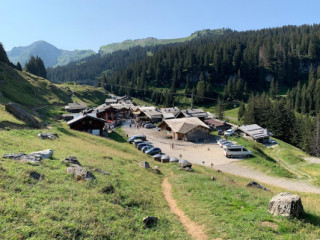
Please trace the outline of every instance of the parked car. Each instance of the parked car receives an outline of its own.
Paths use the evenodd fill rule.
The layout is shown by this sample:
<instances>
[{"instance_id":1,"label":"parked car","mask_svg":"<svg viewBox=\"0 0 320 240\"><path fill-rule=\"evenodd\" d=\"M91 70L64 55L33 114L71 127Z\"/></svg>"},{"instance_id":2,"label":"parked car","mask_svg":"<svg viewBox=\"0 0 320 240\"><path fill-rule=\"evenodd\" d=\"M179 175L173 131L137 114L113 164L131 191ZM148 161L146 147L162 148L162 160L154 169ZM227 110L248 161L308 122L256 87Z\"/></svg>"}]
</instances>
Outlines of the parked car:
<instances>
[{"instance_id":1,"label":"parked car","mask_svg":"<svg viewBox=\"0 0 320 240\"><path fill-rule=\"evenodd\" d=\"M152 145L146 145L142 147L141 151L145 153L146 151L152 148L154 148L154 146Z\"/></svg>"},{"instance_id":2,"label":"parked car","mask_svg":"<svg viewBox=\"0 0 320 240\"><path fill-rule=\"evenodd\" d=\"M228 142L230 142L224 139L220 140L219 139L218 144L221 148L222 147L224 143Z\"/></svg>"},{"instance_id":3,"label":"parked car","mask_svg":"<svg viewBox=\"0 0 320 240\"><path fill-rule=\"evenodd\" d=\"M144 135L133 135L129 138L128 142L130 143L134 143L132 142L137 139L142 139L140 140L146 141L146 136Z\"/></svg>"},{"instance_id":4,"label":"parked car","mask_svg":"<svg viewBox=\"0 0 320 240\"><path fill-rule=\"evenodd\" d=\"M226 137L233 135L235 131L232 129L227 129L229 130L225 131L224 136L228 136Z\"/></svg>"},{"instance_id":5,"label":"parked car","mask_svg":"<svg viewBox=\"0 0 320 240\"><path fill-rule=\"evenodd\" d=\"M229 141L224 141L219 144L222 149L225 145L236 145Z\"/></svg>"},{"instance_id":6,"label":"parked car","mask_svg":"<svg viewBox=\"0 0 320 240\"><path fill-rule=\"evenodd\" d=\"M224 134L223 130L218 130L218 135L223 135Z\"/></svg>"},{"instance_id":7,"label":"parked car","mask_svg":"<svg viewBox=\"0 0 320 240\"><path fill-rule=\"evenodd\" d=\"M143 140L139 139L137 139L133 141L133 144L136 148L138 144L143 142Z\"/></svg>"},{"instance_id":8,"label":"parked car","mask_svg":"<svg viewBox=\"0 0 320 240\"><path fill-rule=\"evenodd\" d=\"M150 124L148 122L144 122L140 125L143 127L147 124Z\"/></svg>"},{"instance_id":9,"label":"parked car","mask_svg":"<svg viewBox=\"0 0 320 240\"><path fill-rule=\"evenodd\" d=\"M224 152L225 156L229 158L240 157L250 157L252 156L252 152L246 149L245 147L237 145L231 145L233 146L228 146L224 148Z\"/></svg>"},{"instance_id":10,"label":"parked car","mask_svg":"<svg viewBox=\"0 0 320 240\"><path fill-rule=\"evenodd\" d=\"M232 142L226 142L228 143L224 143L222 147L225 148L229 146L237 145Z\"/></svg>"},{"instance_id":11,"label":"parked car","mask_svg":"<svg viewBox=\"0 0 320 240\"><path fill-rule=\"evenodd\" d=\"M139 150L143 149L141 148L147 145L152 145L152 143L148 142L142 142L138 144L136 145L138 146L136 146L138 150Z\"/></svg>"},{"instance_id":12,"label":"parked car","mask_svg":"<svg viewBox=\"0 0 320 240\"><path fill-rule=\"evenodd\" d=\"M155 128L156 126L154 124L150 123L146 124L143 126L148 129Z\"/></svg>"},{"instance_id":13,"label":"parked car","mask_svg":"<svg viewBox=\"0 0 320 240\"><path fill-rule=\"evenodd\" d=\"M145 153L149 155L153 155L161 153L161 149L159 148L153 147L155 148L152 148L146 151Z\"/></svg>"}]
</instances>

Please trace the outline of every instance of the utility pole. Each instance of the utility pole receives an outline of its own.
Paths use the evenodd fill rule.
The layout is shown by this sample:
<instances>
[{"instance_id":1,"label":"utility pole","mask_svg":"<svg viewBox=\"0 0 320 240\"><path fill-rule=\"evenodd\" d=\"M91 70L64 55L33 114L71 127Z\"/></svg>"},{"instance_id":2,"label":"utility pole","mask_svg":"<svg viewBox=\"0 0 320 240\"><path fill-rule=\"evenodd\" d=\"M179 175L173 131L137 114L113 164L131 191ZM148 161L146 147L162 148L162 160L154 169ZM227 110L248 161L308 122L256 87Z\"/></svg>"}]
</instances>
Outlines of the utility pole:
<instances>
[{"instance_id":1,"label":"utility pole","mask_svg":"<svg viewBox=\"0 0 320 240\"><path fill-rule=\"evenodd\" d=\"M191 97L191 111L193 108L193 100L194 94L192 92Z\"/></svg>"}]
</instances>

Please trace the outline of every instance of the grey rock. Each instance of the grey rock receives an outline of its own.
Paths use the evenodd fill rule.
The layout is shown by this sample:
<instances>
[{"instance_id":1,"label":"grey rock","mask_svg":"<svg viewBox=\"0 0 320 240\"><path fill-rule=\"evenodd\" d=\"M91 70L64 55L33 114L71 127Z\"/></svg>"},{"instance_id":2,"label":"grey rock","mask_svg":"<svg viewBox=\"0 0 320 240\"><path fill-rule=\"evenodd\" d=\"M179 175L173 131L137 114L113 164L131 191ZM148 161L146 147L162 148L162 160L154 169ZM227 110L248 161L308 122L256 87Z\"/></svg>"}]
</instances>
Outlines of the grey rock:
<instances>
[{"instance_id":1,"label":"grey rock","mask_svg":"<svg viewBox=\"0 0 320 240\"><path fill-rule=\"evenodd\" d=\"M41 157L39 155L35 155L22 153L14 153L12 154L7 154L3 155L3 158L16 160L24 162L36 163L40 163L41 161Z\"/></svg>"},{"instance_id":2,"label":"grey rock","mask_svg":"<svg viewBox=\"0 0 320 240\"><path fill-rule=\"evenodd\" d=\"M160 171L158 166L155 166L151 169L157 174L162 174L161 171Z\"/></svg>"},{"instance_id":3,"label":"grey rock","mask_svg":"<svg viewBox=\"0 0 320 240\"><path fill-rule=\"evenodd\" d=\"M251 182L246 185L248 187L258 188L266 191L270 191L271 190L254 181Z\"/></svg>"},{"instance_id":4,"label":"grey rock","mask_svg":"<svg viewBox=\"0 0 320 240\"><path fill-rule=\"evenodd\" d=\"M140 163L139 161L139 166L143 168L149 169L150 167L149 163L145 161L141 161Z\"/></svg>"},{"instance_id":5,"label":"grey rock","mask_svg":"<svg viewBox=\"0 0 320 240\"><path fill-rule=\"evenodd\" d=\"M81 166L80 162L78 161L77 157L72 155L72 156L67 157L66 159L62 161L64 163L68 165L72 165L73 164Z\"/></svg>"},{"instance_id":6,"label":"grey rock","mask_svg":"<svg viewBox=\"0 0 320 240\"><path fill-rule=\"evenodd\" d=\"M287 193L283 192L273 197L269 203L268 211L273 215L279 215L287 217L301 217L304 213L304 211L302 203L300 196L291 193Z\"/></svg>"},{"instance_id":7,"label":"grey rock","mask_svg":"<svg viewBox=\"0 0 320 240\"><path fill-rule=\"evenodd\" d=\"M192 164L186 160L182 160L179 164L179 167L182 168L192 168Z\"/></svg>"},{"instance_id":8,"label":"grey rock","mask_svg":"<svg viewBox=\"0 0 320 240\"><path fill-rule=\"evenodd\" d=\"M150 216L148 216L143 219L143 223L146 228L150 228L156 225L158 221L158 218L156 217Z\"/></svg>"},{"instance_id":9,"label":"grey rock","mask_svg":"<svg viewBox=\"0 0 320 240\"><path fill-rule=\"evenodd\" d=\"M67 173L72 173L77 180L91 180L95 179L95 177L92 173L88 171L84 168L78 165L74 164L67 168Z\"/></svg>"},{"instance_id":10,"label":"grey rock","mask_svg":"<svg viewBox=\"0 0 320 240\"><path fill-rule=\"evenodd\" d=\"M168 163L170 161L170 157L168 155L165 155L161 156L161 162L164 163Z\"/></svg>"},{"instance_id":11,"label":"grey rock","mask_svg":"<svg viewBox=\"0 0 320 240\"><path fill-rule=\"evenodd\" d=\"M179 159L177 158L172 157L171 159L170 157L170 162L179 162Z\"/></svg>"},{"instance_id":12,"label":"grey rock","mask_svg":"<svg viewBox=\"0 0 320 240\"><path fill-rule=\"evenodd\" d=\"M111 175L111 174L100 169L96 169L98 168L94 169L95 171L104 175Z\"/></svg>"},{"instance_id":13,"label":"grey rock","mask_svg":"<svg viewBox=\"0 0 320 240\"><path fill-rule=\"evenodd\" d=\"M214 181L216 181L216 178L213 176L211 176L211 180Z\"/></svg>"},{"instance_id":14,"label":"grey rock","mask_svg":"<svg viewBox=\"0 0 320 240\"><path fill-rule=\"evenodd\" d=\"M35 118L28 112L25 110L19 105L15 103L10 103L6 105L5 104L5 109L19 119L23 121L32 127L36 128L40 128L41 126L40 122Z\"/></svg>"},{"instance_id":15,"label":"grey rock","mask_svg":"<svg viewBox=\"0 0 320 240\"><path fill-rule=\"evenodd\" d=\"M48 149L40 151L36 152L33 152L27 155L39 156L41 160L50 158L52 157L54 152L53 151L52 149Z\"/></svg>"},{"instance_id":16,"label":"grey rock","mask_svg":"<svg viewBox=\"0 0 320 240\"><path fill-rule=\"evenodd\" d=\"M42 139L48 139L53 140L59 137L58 134L54 133L39 133L38 136L39 137Z\"/></svg>"}]
</instances>

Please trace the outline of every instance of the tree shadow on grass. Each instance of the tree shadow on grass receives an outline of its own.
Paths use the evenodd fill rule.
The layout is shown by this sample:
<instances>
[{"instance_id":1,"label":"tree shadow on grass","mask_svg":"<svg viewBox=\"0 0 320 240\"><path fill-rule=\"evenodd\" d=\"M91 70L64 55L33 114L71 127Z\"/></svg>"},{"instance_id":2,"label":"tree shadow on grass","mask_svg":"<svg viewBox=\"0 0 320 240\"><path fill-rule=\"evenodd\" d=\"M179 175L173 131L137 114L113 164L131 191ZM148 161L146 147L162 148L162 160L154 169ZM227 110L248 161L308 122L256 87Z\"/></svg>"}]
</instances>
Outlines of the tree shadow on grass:
<instances>
[{"instance_id":1,"label":"tree shadow on grass","mask_svg":"<svg viewBox=\"0 0 320 240\"><path fill-rule=\"evenodd\" d=\"M118 133L114 131L110 133L109 133L108 137L115 141L119 142L120 143L124 143L128 141L122 136Z\"/></svg>"},{"instance_id":2,"label":"tree shadow on grass","mask_svg":"<svg viewBox=\"0 0 320 240\"><path fill-rule=\"evenodd\" d=\"M29 126L25 124L14 123L9 121L1 121L0 124L0 128L18 129L29 128Z\"/></svg>"}]
</instances>

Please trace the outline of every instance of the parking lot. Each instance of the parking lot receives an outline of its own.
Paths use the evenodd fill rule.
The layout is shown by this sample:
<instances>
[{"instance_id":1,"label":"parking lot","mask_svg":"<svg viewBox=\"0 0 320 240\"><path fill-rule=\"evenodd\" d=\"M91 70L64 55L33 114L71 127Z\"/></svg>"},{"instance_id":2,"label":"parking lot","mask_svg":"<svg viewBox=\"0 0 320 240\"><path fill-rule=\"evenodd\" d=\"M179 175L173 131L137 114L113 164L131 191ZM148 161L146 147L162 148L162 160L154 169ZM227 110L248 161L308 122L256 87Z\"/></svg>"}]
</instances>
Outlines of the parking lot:
<instances>
[{"instance_id":1,"label":"parking lot","mask_svg":"<svg viewBox=\"0 0 320 240\"><path fill-rule=\"evenodd\" d=\"M209 167L228 164L234 162L239 161L239 159L230 159L225 157L223 153L223 149L216 143L218 139L217 137L213 137L205 142L196 143L174 140L166 138L166 135L154 128L150 129L131 127L129 125L125 125L121 128L127 133L129 137L133 135L145 135L148 141L152 143L155 147L159 147L163 152L171 157L175 157L180 159L180 155L182 155L181 159L186 160L190 162L195 164L204 165Z\"/></svg>"}]
</instances>

